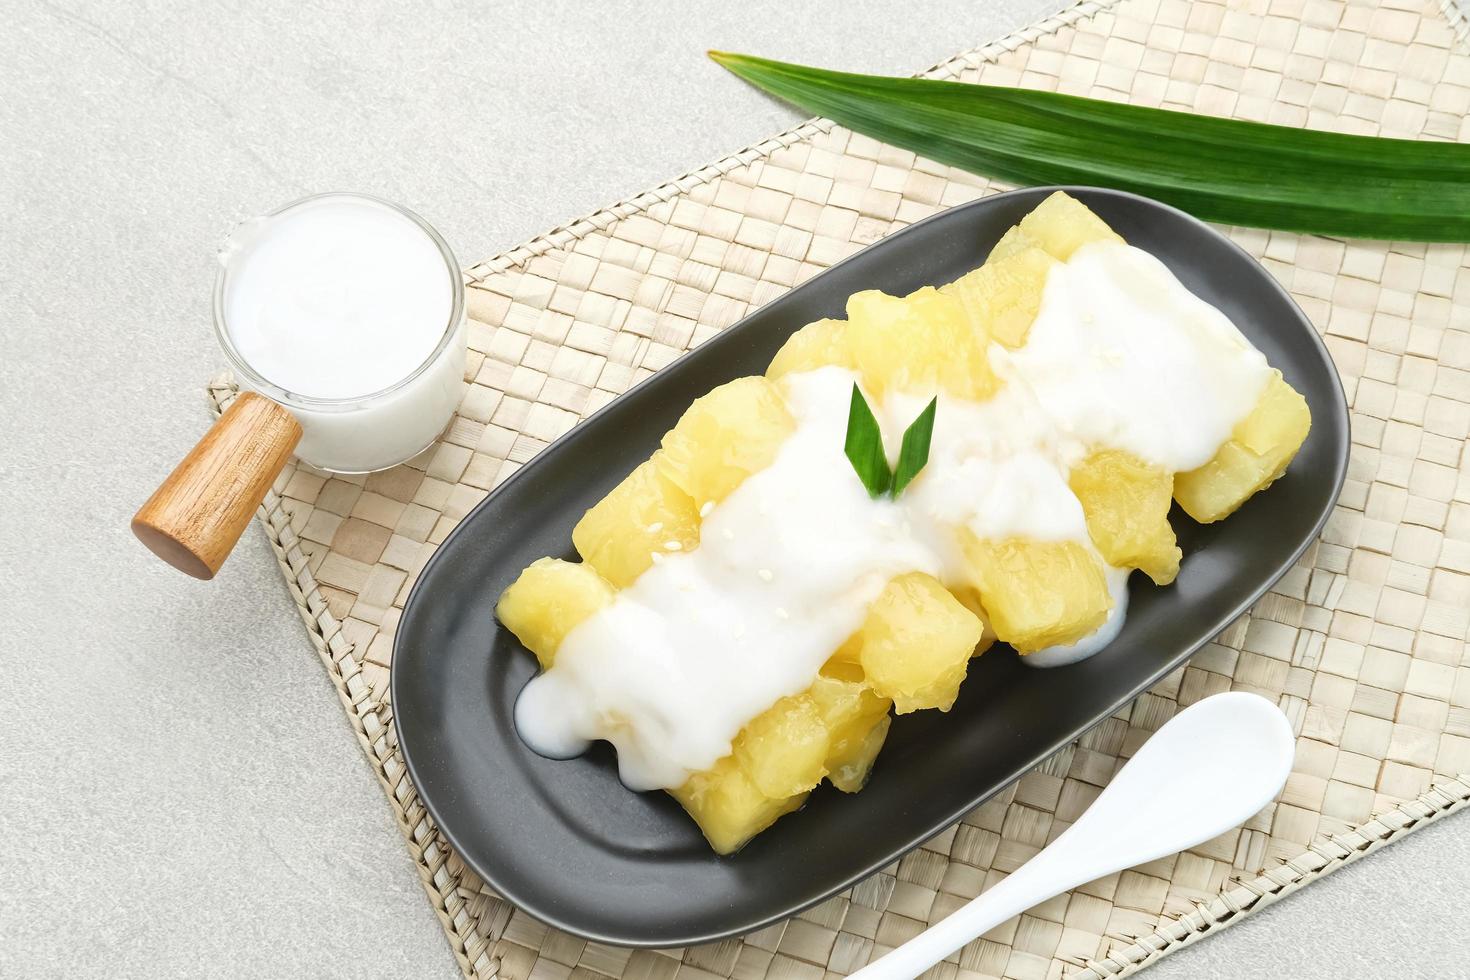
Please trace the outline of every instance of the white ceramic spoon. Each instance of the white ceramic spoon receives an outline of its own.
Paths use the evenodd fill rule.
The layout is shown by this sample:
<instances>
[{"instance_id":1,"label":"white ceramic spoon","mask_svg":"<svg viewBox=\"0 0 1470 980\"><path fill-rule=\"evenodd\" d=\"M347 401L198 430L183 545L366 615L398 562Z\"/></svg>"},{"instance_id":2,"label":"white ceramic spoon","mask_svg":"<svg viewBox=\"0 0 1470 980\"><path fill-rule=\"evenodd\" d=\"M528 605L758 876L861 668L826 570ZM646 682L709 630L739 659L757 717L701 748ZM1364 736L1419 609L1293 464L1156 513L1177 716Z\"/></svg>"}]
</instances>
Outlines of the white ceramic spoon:
<instances>
[{"instance_id":1,"label":"white ceramic spoon","mask_svg":"<svg viewBox=\"0 0 1470 980\"><path fill-rule=\"evenodd\" d=\"M852 975L853 980L910 980L963 945L1010 918L1062 892L1104 876L1194 846L1248 820L1279 794L1293 765L1295 741L1286 718L1274 704L1257 695L1233 691L1209 697L1180 712L1149 739L1072 826L1015 872L928 930Z\"/></svg>"}]
</instances>

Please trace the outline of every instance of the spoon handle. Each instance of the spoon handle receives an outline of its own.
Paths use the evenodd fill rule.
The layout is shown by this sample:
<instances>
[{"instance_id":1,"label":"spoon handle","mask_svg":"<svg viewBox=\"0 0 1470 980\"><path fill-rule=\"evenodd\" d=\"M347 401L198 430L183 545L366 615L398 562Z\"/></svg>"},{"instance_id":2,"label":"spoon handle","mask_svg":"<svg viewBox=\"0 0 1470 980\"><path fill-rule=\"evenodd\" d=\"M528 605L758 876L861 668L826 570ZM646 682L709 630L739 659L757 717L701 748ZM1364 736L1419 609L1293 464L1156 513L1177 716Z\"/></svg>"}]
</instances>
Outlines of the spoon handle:
<instances>
[{"instance_id":1,"label":"spoon handle","mask_svg":"<svg viewBox=\"0 0 1470 980\"><path fill-rule=\"evenodd\" d=\"M852 975L850 980L910 980L970 941L1020 913L1064 891L1118 870L1124 866L1099 868L1096 863L1085 864L1073 859L1079 856L1059 838L1016 871L927 930Z\"/></svg>"}]
</instances>

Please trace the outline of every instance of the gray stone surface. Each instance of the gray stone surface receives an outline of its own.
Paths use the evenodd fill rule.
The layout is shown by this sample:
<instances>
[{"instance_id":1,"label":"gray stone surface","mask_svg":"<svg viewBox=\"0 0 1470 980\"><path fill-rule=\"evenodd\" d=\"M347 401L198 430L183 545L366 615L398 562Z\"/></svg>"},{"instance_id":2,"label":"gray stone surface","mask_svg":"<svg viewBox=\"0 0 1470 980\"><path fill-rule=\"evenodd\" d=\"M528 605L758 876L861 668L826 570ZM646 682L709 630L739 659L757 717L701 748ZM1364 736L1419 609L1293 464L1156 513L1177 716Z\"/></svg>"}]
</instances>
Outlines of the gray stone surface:
<instances>
[{"instance_id":1,"label":"gray stone surface","mask_svg":"<svg viewBox=\"0 0 1470 980\"><path fill-rule=\"evenodd\" d=\"M0 0L0 577L0 972L7 976L455 976L455 967L385 805L299 625L263 538L252 531L213 584L187 580L148 557L127 532L128 516L207 422L201 384L219 363L206 316L213 247L232 222L311 190L359 188L405 202L436 222L467 262L788 125L796 115L744 87L702 59L705 47L728 47L870 71L908 71L1044 14L1060 0L814 4L702 2L680 4L251 2L86 4L71 0ZM1406 843L1159 968L1154 976L1352 976L1391 968L1408 975L1460 970L1470 957L1460 904L1470 887L1466 826L1452 824Z\"/></svg>"}]
</instances>

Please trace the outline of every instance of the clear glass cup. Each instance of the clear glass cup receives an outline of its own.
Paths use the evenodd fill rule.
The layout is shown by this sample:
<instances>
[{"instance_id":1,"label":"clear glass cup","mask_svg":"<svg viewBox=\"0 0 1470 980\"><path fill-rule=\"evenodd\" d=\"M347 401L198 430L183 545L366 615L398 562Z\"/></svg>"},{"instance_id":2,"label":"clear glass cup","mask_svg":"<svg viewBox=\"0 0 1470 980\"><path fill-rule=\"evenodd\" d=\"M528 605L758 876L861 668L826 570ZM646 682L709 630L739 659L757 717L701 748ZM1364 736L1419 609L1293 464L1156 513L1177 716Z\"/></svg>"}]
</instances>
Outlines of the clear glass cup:
<instances>
[{"instance_id":1,"label":"clear glass cup","mask_svg":"<svg viewBox=\"0 0 1470 980\"><path fill-rule=\"evenodd\" d=\"M301 198L258 219L264 222L329 199L342 199L392 210L415 224L441 253L451 292L451 312L438 344L422 363L404 365L401 378L384 389L348 398L322 398L291 392L264 377L236 348L226 317L226 298L231 272L230 258L224 259L214 287L213 307L216 338L242 387L259 392L287 409L300 422L303 432L295 451L298 458L319 469L341 473L366 473L388 468L411 459L430 446L448 425L460 400L466 356L466 337L463 283L459 266L448 244L434 228L412 211L374 196L344 192L334 192Z\"/></svg>"}]
</instances>

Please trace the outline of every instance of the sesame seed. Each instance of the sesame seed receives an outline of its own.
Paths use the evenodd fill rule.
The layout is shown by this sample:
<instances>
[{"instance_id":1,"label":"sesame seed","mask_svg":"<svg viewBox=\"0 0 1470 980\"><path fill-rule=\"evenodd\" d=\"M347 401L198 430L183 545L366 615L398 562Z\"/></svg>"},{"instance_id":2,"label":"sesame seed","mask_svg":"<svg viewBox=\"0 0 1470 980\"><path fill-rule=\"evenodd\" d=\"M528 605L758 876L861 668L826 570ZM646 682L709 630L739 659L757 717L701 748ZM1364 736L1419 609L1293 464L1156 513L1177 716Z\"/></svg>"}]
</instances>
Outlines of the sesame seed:
<instances>
[{"instance_id":1,"label":"sesame seed","mask_svg":"<svg viewBox=\"0 0 1470 980\"><path fill-rule=\"evenodd\" d=\"M759 578L766 582L771 582L774 577L773 573L768 569L763 568L758 570L757 574Z\"/></svg>"},{"instance_id":2,"label":"sesame seed","mask_svg":"<svg viewBox=\"0 0 1470 980\"><path fill-rule=\"evenodd\" d=\"M651 534L655 534L663 529L663 522L655 522L647 526L646 531Z\"/></svg>"},{"instance_id":3,"label":"sesame seed","mask_svg":"<svg viewBox=\"0 0 1470 980\"><path fill-rule=\"evenodd\" d=\"M713 510L715 505L713 501L707 501L700 507L699 514L701 518L706 517Z\"/></svg>"},{"instance_id":4,"label":"sesame seed","mask_svg":"<svg viewBox=\"0 0 1470 980\"><path fill-rule=\"evenodd\" d=\"M682 550L682 543L677 540L671 540L664 543L664 547L667 551L676 552Z\"/></svg>"}]
</instances>

